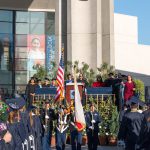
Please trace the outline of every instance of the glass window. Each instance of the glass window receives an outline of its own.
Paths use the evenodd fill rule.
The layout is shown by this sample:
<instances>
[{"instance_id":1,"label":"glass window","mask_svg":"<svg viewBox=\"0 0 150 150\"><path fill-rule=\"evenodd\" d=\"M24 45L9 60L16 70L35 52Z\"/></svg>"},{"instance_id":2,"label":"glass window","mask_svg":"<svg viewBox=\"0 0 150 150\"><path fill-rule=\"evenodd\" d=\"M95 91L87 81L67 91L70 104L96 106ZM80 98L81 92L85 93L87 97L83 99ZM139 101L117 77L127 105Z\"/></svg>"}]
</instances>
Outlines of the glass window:
<instances>
[{"instance_id":1,"label":"glass window","mask_svg":"<svg viewBox=\"0 0 150 150\"><path fill-rule=\"evenodd\" d=\"M36 35L39 34L37 35L41 34L45 34L45 25L43 24L30 24L30 34L34 34Z\"/></svg>"},{"instance_id":2,"label":"glass window","mask_svg":"<svg viewBox=\"0 0 150 150\"><path fill-rule=\"evenodd\" d=\"M45 13L43 12L30 12L30 22L33 23L45 23Z\"/></svg>"},{"instance_id":3,"label":"glass window","mask_svg":"<svg viewBox=\"0 0 150 150\"><path fill-rule=\"evenodd\" d=\"M0 10L0 21L5 21L12 22L12 11L10 11Z\"/></svg>"},{"instance_id":4,"label":"glass window","mask_svg":"<svg viewBox=\"0 0 150 150\"><path fill-rule=\"evenodd\" d=\"M12 23L4 22L0 22L0 33L12 33Z\"/></svg>"},{"instance_id":5,"label":"glass window","mask_svg":"<svg viewBox=\"0 0 150 150\"><path fill-rule=\"evenodd\" d=\"M24 22L28 23L29 21L29 12L17 11L16 14L16 22L23 22L26 23Z\"/></svg>"},{"instance_id":6,"label":"glass window","mask_svg":"<svg viewBox=\"0 0 150 150\"><path fill-rule=\"evenodd\" d=\"M29 34L29 24L27 23L16 23L16 34Z\"/></svg>"},{"instance_id":7,"label":"glass window","mask_svg":"<svg viewBox=\"0 0 150 150\"><path fill-rule=\"evenodd\" d=\"M0 70L0 85L5 84L5 85L13 83L12 82L12 71L4 71Z\"/></svg>"},{"instance_id":8,"label":"glass window","mask_svg":"<svg viewBox=\"0 0 150 150\"><path fill-rule=\"evenodd\" d=\"M18 70L27 70L27 59L15 59L15 69Z\"/></svg>"},{"instance_id":9,"label":"glass window","mask_svg":"<svg viewBox=\"0 0 150 150\"><path fill-rule=\"evenodd\" d=\"M55 33L55 13L49 12L47 13L46 14L46 34L50 35L54 35Z\"/></svg>"},{"instance_id":10,"label":"glass window","mask_svg":"<svg viewBox=\"0 0 150 150\"><path fill-rule=\"evenodd\" d=\"M27 47L16 47L15 52L15 58L25 58L26 60L27 56Z\"/></svg>"},{"instance_id":11,"label":"glass window","mask_svg":"<svg viewBox=\"0 0 150 150\"><path fill-rule=\"evenodd\" d=\"M16 35L16 41L15 42L17 43L15 43L17 47L19 47L24 46L22 47L27 47L27 35Z\"/></svg>"},{"instance_id":12,"label":"glass window","mask_svg":"<svg viewBox=\"0 0 150 150\"><path fill-rule=\"evenodd\" d=\"M16 79L16 84L25 84L26 86L27 82L27 72L25 71L18 71L14 72L16 73L15 77Z\"/></svg>"}]
</instances>

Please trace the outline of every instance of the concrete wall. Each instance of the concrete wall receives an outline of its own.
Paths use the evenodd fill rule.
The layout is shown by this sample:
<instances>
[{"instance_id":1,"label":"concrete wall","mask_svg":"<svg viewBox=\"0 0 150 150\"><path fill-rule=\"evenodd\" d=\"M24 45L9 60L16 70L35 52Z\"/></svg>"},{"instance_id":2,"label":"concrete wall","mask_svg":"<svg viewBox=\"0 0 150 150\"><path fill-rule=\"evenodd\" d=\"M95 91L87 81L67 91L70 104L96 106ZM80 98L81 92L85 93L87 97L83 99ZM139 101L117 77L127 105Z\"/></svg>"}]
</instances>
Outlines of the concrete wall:
<instances>
[{"instance_id":1,"label":"concrete wall","mask_svg":"<svg viewBox=\"0 0 150 150\"><path fill-rule=\"evenodd\" d=\"M141 78L145 83L146 85L150 85L148 78L150 81L150 68L149 70L150 63L149 59L150 55L150 46L138 44L138 21L137 17L129 16L120 14L116 14L115 13L114 18L115 46L115 65L116 69L134 73L137 78ZM145 76L145 81L144 79L144 75L148 75L149 76Z\"/></svg>"},{"instance_id":2,"label":"concrete wall","mask_svg":"<svg viewBox=\"0 0 150 150\"><path fill-rule=\"evenodd\" d=\"M0 9L5 9L20 10L28 10L32 9L37 10L49 10L54 11L55 9L55 0L0 0Z\"/></svg>"},{"instance_id":3,"label":"concrete wall","mask_svg":"<svg viewBox=\"0 0 150 150\"><path fill-rule=\"evenodd\" d=\"M68 18L68 25L67 23L68 28L67 32L68 40L68 47L67 56L68 60L73 60L71 61L79 60L80 62L84 62L83 61L89 64L90 64L91 67L96 68L97 66L97 20L97 0L80 1L78 0L68 0L68 15L67 20ZM101 54L99 54L99 59L101 59ZM101 43L101 35L99 37ZM100 30L99 33L101 34L101 29L98 30ZM101 27L101 24L98 25Z\"/></svg>"},{"instance_id":4,"label":"concrete wall","mask_svg":"<svg viewBox=\"0 0 150 150\"><path fill-rule=\"evenodd\" d=\"M113 27L113 0L90 0L86 1L72 0L68 0L67 8L68 14L67 18L68 22L67 27L67 36L68 40L67 53L67 59L72 61L77 60L81 62L83 61L87 63L93 68L100 66L102 62L106 62L114 65L114 61L113 32L114 28Z\"/></svg>"},{"instance_id":5,"label":"concrete wall","mask_svg":"<svg viewBox=\"0 0 150 150\"><path fill-rule=\"evenodd\" d=\"M102 56L103 62L107 62L108 64L115 65L115 59L114 42L114 0L101 0L102 2L101 6L102 10Z\"/></svg>"}]
</instances>

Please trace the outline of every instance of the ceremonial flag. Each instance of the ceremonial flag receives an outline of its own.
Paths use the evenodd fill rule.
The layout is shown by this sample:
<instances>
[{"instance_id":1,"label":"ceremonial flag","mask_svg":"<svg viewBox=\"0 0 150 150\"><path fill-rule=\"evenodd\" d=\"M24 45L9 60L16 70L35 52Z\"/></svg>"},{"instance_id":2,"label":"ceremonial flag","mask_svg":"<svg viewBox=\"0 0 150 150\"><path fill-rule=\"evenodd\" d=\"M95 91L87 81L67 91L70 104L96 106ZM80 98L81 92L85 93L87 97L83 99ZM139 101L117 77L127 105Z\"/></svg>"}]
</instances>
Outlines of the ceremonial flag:
<instances>
[{"instance_id":1,"label":"ceremonial flag","mask_svg":"<svg viewBox=\"0 0 150 150\"><path fill-rule=\"evenodd\" d=\"M61 56L59 65L57 73L57 77L56 78L58 86L57 87L55 99L55 102L60 101L63 97L64 99L64 66L63 55L63 51L61 51Z\"/></svg>"},{"instance_id":2,"label":"ceremonial flag","mask_svg":"<svg viewBox=\"0 0 150 150\"><path fill-rule=\"evenodd\" d=\"M75 124L78 130L78 131L82 131L85 127L86 126L84 113L83 108L81 101L81 99L78 87L76 80L75 78L75 89L74 87L75 91Z\"/></svg>"}]
</instances>

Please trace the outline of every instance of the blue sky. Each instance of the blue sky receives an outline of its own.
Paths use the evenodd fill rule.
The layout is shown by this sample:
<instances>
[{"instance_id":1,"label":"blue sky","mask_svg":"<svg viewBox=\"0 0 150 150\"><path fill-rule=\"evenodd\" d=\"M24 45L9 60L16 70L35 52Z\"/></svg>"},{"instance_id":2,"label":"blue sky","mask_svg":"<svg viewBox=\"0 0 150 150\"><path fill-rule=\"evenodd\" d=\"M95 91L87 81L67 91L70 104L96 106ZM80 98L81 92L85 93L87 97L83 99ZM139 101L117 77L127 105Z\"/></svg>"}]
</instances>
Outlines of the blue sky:
<instances>
[{"instance_id":1,"label":"blue sky","mask_svg":"<svg viewBox=\"0 0 150 150\"><path fill-rule=\"evenodd\" d=\"M120 13L130 15L139 17L138 18L138 23L139 43L141 44L150 45L150 0L114 0L115 6L115 11L116 13Z\"/></svg>"}]
</instances>

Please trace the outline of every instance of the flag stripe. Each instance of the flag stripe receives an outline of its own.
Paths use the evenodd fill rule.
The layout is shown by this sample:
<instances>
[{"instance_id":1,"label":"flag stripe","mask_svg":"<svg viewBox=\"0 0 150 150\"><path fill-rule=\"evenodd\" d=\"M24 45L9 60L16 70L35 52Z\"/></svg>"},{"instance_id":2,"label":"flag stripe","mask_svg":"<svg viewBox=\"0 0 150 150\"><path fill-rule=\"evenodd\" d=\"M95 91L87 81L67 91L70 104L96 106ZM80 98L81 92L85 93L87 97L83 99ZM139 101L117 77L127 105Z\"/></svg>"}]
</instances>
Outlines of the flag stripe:
<instances>
[{"instance_id":1,"label":"flag stripe","mask_svg":"<svg viewBox=\"0 0 150 150\"><path fill-rule=\"evenodd\" d=\"M57 74L56 81L57 79L58 86L56 91L55 102L59 101L62 95L63 97L64 95L64 67L63 56L63 52L61 52L61 57L58 69Z\"/></svg>"}]
</instances>

